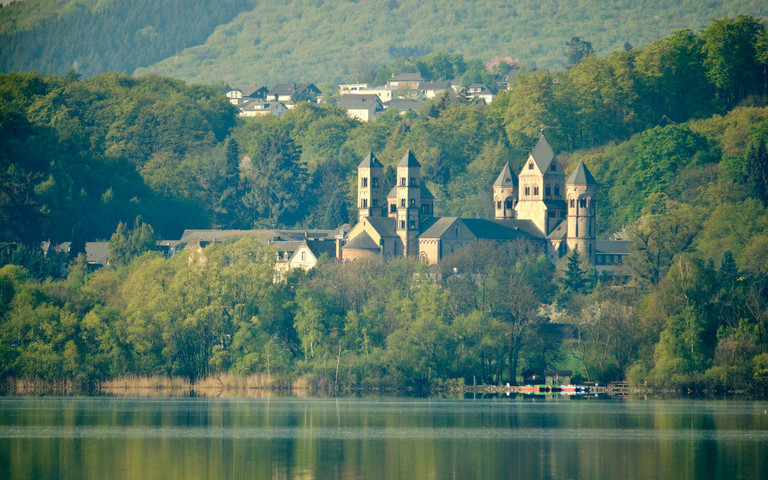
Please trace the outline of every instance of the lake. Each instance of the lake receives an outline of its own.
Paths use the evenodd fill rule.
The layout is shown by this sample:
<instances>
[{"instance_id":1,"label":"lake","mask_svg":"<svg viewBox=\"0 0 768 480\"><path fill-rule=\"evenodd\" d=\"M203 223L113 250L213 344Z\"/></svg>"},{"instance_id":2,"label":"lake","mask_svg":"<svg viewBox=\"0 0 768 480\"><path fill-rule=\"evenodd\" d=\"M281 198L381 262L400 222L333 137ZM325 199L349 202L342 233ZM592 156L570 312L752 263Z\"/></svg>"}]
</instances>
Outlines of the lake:
<instances>
[{"instance_id":1,"label":"lake","mask_svg":"<svg viewBox=\"0 0 768 480\"><path fill-rule=\"evenodd\" d=\"M663 400L557 397L538 398L504 397L484 399L347 398L333 399L268 398L260 399L69 397L0 397L0 479L54 478L91 479L370 479L621 478L708 478L747 479L768 478L768 402L725 400Z\"/></svg>"}]
</instances>

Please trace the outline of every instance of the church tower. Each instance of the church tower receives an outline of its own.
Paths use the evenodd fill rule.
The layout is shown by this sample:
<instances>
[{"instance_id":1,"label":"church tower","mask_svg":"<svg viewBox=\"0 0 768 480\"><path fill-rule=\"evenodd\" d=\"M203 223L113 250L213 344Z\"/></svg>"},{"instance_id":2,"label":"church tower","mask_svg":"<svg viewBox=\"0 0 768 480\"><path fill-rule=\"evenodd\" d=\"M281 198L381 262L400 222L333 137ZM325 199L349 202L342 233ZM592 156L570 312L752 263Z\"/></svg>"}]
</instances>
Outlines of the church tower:
<instances>
[{"instance_id":1,"label":"church tower","mask_svg":"<svg viewBox=\"0 0 768 480\"><path fill-rule=\"evenodd\" d=\"M386 203L383 190L383 166L373 154L371 152L358 166L358 221L366 217L382 216Z\"/></svg>"},{"instance_id":2,"label":"church tower","mask_svg":"<svg viewBox=\"0 0 768 480\"><path fill-rule=\"evenodd\" d=\"M509 163L507 162L499 175L493 185L493 194L495 215L495 219L515 219L515 207L518 197L518 181L516 176L512 174Z\"/></svg>"},{"instance_id":3,"label":"church tower","mask_svg":"<svg viewBox=\"0 0 768 480\"><path fill-rule=\"evenodd\" d=\"M403 243L405 256L418 256L418 244L417 237L420 231L421 215L421 185L420 166L412 152L408 150L396 167L396 190L397 198L396 231Z\"/></svg>"},{"instance_id":4,"label":"church tower","mask_svg":"<svg viewBox=\"0 0 768 480\"><path fill-rule=\"evenodd\" d=\"M564 199L565 174L550 145L542 133L519 174L519 190L518 202L515 208L517 219L531 220L544 236L549 236L556 227L566 219L566 203Z\"/></svg>"},{"instance_id":5,"label":"church tower","mask_svg":"<svg viewBox=\"0 0 768 480\"><path fill-rule=\"evenodd\" d=\"M596 245L596 228L595 221L596 217L594 199L597 183L583 162L580 162L566 182L567 204L568 205L567 244L569 251L578 249L580 257L594 265Z\"/></svg>"}]
</instances>

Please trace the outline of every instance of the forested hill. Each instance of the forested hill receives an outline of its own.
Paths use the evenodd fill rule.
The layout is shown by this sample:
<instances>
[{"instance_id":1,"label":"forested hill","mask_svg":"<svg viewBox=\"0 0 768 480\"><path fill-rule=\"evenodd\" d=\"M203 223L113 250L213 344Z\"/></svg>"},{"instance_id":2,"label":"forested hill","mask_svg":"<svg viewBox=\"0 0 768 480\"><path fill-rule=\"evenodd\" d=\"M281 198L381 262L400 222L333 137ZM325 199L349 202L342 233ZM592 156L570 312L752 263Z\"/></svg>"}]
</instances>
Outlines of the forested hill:
<instances>
[{"instance_id":1,"label":"forested hill","mask_svg":"<svg viewBox=\"0 0 768 480\"><path fill-rule=\"evenodd\" d=\"M106 71L143 74L150 72L196 82L238 84L270 84L293 80L341 82L370 79L376 68L403 56L420 56L438 49L486 60L500 54L540 68L559 69L564 65L565 42L575 36L590 42L600 57L630 45L640 47L684 27L695 31L704 28L712 18L741 14L768 17L768 4L760 0L726 0L706 3L694 0L666 2L660 0L601 2L594 0L521 0L458 2L447 0L279 0L275 1L253 0L177 0L158 2L144 0L26 0L0 10L0 69L5 72L26 72L32 70L49 74L64 74L72 68L89 77Z\"/></svg>"},{"instance_id":2,"label":"forested hill","mask_svg":"<svg viewBox=\"0 0 768 480\"><path fill-rule=\"evenodd\" d=\"M0 9L0 68L4 72L22 72L35 71L60 75L72 69L87 76L108 72L131 73L135 69L174 55L189 47L203 43L218 25L229 23L240 11L252 8L254 2L250 0L25 0Z\"/></svg>"}]
</instances>

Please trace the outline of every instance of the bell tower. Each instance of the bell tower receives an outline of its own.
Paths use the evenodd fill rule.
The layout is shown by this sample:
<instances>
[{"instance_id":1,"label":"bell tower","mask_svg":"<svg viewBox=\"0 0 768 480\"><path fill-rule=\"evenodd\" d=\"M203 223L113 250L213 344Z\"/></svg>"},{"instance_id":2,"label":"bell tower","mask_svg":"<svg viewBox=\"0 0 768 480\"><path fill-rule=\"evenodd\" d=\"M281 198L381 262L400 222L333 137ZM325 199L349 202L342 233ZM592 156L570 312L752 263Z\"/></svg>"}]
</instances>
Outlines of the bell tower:
<instances>
[{"instance_id":1,"label":"bell tower","mask_svg":"<svg viewBox=\"0 0 768 480\"><path fill-rule=\"evenodd\" d=\"M411 151L408 150L397 165L396 170L396 192L397 196L396 205L397 210L396 217L396 231L403 244L405 256L418 256L418 246L417 237L420 231L421 212L421 186L420 165Z\"/></svg>"},{"instance_id":2,"label":"bell tower","mask_svg":"<svg viewBox=\"0 0 768 480\"><path fill-rule=\"evenodd\" d=\"M518 181L517 176L512 174L509 163L507 162L499 175L493 185L493 199L494 203L495 219L515 219L515 207L517 203L518 195Z\"/></svg>"},{"instance_id":3,"label":"bell tower","mask_svg":"<svg viewBox=\"0 0 768 480\"><path fill-rule=\"evenodd\" d=\"M567 208L567 244L569 252L577 248L580 255L594 266L596 244L596 226L595 221L596 215L594 201L597 183L583 162L580 162L566 182Z\"/></svg>"},{"instance_id":4,"label":"bell tower","mask_svg":"<svg viewBox=\"0 0 768 480\"><path fill-rule=\"evenodd\" d=\"M382 216L383 210L386 206L383 189L383 166L372 152L358 165L358 221L366 217Z\"/></svg>"}]
</instances>

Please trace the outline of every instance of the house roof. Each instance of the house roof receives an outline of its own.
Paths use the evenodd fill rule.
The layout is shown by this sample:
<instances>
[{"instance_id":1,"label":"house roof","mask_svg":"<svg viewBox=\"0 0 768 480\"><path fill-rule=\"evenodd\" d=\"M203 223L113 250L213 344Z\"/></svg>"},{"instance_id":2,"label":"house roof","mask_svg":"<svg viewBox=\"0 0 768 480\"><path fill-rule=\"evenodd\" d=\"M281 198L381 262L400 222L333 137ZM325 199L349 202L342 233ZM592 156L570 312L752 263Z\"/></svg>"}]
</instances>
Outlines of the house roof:
<instances>
[{"instance_id":1,"label":"house roof","mask_svg":"<svg viewBox=\"0 0 768 480\"><path fill-rule=\"evenodd\" d=\"M314 92L319 93L319 91L313 83L305 82L296 83L296 82L289 83L279 83L267 93L275 95L295 95L307 92Z\"/></svg>"},{"instance_id":2,"label":"house roof","mask_svg":"<svg viewBox=\"0 0 768 480\"><path fill-rule=\"evenodd\" d=\"M449 227L460 219L457 217L438 217L428 228L419 235L419 238L440 238L446 231Z\"/></svg>"},{"instance_id":3,"label":"house roof","mask_svg":"<svg viewBox=\"0 0 768 480\"><path fill-rule=\"evenodd\" d=\"M631 241L619 240L596 240L596 253L605 254L626 255L630 253L630 249Z\"/></svg>"},{"instance_id":4,"label":"house roof","mask_svg":"<svg viewBox=\"0 0 768 480\"><path fill-rule=\"evenodd\" d=\"M496 89L489 86L485 84L479 84L475 83L477 84L472 84L468 86L466 90L472 94L477 95L489 95L487 94L496 95Z\"/></svg>"},{"instance_id":5,"label":"house roof","mask_svg":"<svg viewBox=\"0 0 768 480\"><path fill-rule=\"evenodd\" d=\"M567 220L562 220L550 233L547 238L551 240L564 240L567 236Z\"/></svg>"},{"instance_id":6,"label":"house roof","mask_svg":"<svg viewBox=\"0 0 768 480\"><path fill-rule=\"evenodd\" d=\"M393 108L399 111L406 111L411 110L416 111L420 109L424 103L424 101L413 99L403 99L397 98L389 101L384 104L386 108Z\"/></svg>"},{"instance_id":7,"label":"house roof","mask_svg":"<svg viewBox=\"0 0 768 480\"><path fill-rule=\"evenodd\" d=\"M426 186L427 185L422 184L420 187L420 197L423 198L429 198L434 199L434 197L431 192Z\"/></svg>"},{"instance_id":8,"label":"house roof","mask_svg":"<svg viewBox=\"0 0 768 480\"><path fill-rule=\"evenodd\" d=\"M430 82L424 81L426 82L421 82L419 86L419 90L425 90L423 91L432 90L436 91L439 90L446 90L451 88L451 83L447 81L440 81Z\"/></svg>"},{"instance_id":9,"label":"house roof","mask_svg":"<svg viewBox=\"0 0 768 480\"><path fill-rule=\"evenodd\" d=\"M537 238L541 238L541 234L538 228L532 220L524 219L506 219L502 220L493 220L494 223L497 223L514 230L519 230L523 232L529 236Z\"/></svg>"},{"instance_id":10,"label":"house roof","mask_svg":"<svg viewBox=\"0 0 768 480\"><path fill-rule=\"evenodd\" d=\"M272 112L282 110L287 110L287 108L282 102L274 101L253 100L249 100L240 105L239 109L244 112L252 111L265 112Z\"/></svg>"},{"instance_id":11,"label":"house roof","mask_svg":"<svg viewBox=\"0 0 768 480\"><path fill-rule=\"evenodd\" d=\"M402 74L393 75L389 80L389 82L412 81L422 82L424 80L420 73L400 73Z\"/></svg>"},{"instance_id":12,"label":"house roof","mask_svg":"<svg viewBox=\"0 0 768 480\"><path fill-rule=\"evenodd\" d=\"M576 168L569 177L566 183L568 184L581 185L596 185L597 183L591 173L586 166L583 161L580 161Z\"/></svg>"},{"instance_id":13,"label":"house roof","mask_svg":"<svg viewBox=\"0 0 768 480\"><path fill-rule=\"evenodd\" d=\"M494 186L504 187L509 186L518 186L518 180L517 176L512 174L510 166L508 161L503 168L500 174L497 178L493 185Z\"/></svg>"},{"instance_id":14,"label":"house roof","mask_svg":"<svg viewBox=\"0 0 768 480\"><path fill-rule=\"evenodd\" d=\"M388 217L366 217L366 219L370 225L374 228L381 237L397 237L396 228L396 219Z\"/></svg>"},{"instance_id":15,"label":"house roof","mask_svg":"<svg viewBox=\"0 0 768 480\"><path fill-rule=\"evenodd\" d=\"M290 241L294 240L303 241L309 239L328 239L333 238L342 231L344 231L350 226L346 225L338 229L330 230L323 229L309 230L254 229L250 230L218 229L203 229L199 230L189 229L184 231L179 243L192 244L203 242L221 242L226 240L247 237L254 237L265 243L274 243L282 241Z\"/></svg>"},{"instance_id":16,"label":"house roof","mask_svg":"<svg viewBox=\"0 0 768 480\"><path fill-rule=\"evenodd\" d=\"M513 225L503 223L491 220L481 219L462 219L462 223L466 225L470 232L479 239L498 240L511 240L529 236L528 232Z\"/></svg>"},{"instance_id":17,"label":"house roof","mask_svg":"<svg viewBox=\"0 0 768 480\"><path fill-rule=\"evenodd\" d=\"M239 87L233 88L233 91L240 91L244 97L250 97L255 94L263 92L266 93L266 87L262 86L257 86L253 87Z\"/></svg>"},{"instance_id":18,"label":"house roof","mask_svg":"<svg viewBox=\"0 0 768 480\"><path fill-rule=\"evenodd\" d=\"M85 242L85 250L87 262L92 265L108 265L109 247L109 242L103 241L98 242ZM55 250L69 254L72 242L64 242L55 246Z\"/></svg>"},{"instance_id":19,"label":"house roof","mask_svg":"<svg viewBox=\"0 0 768 480\"><path fill-rule=\"evenodd\" d=\"M315 257L319 259L322 254L327 254L329 258L335 258L336 254L336 244L335 240L331 240L309 239L305 243L312 252Z\"/></svg>"},{"instance_id":20,"label":"house roof","mask_svg":"<svg viewBox=\"0 0 768 480\"><path fill-rule=\"evenodd\" d=\"M567 202L564 200L553 200L549 199L543 201L543 202L548 210L567 210Z\"/></svg>"},{"instance_id":21,"label":"house roof","mask_svg":"<svg viewBox=\"0 0 768 480\"><path fill-rule=\"evenodd\" d=\"M541 172L546 173L552 161L556 161L555 155L551 147L543 134L541 134L536 145L530 154L533 158Z\"/></svg>"},{"instance_id":22,"label":"house roof","mask_svg":"<svg viewBox=\"0 0 768 480\"><path fill-rule=\"evenodd\" d=\"M384 108L382 102L376 94L346 94L340 96L337 101L337 106L346 109L356 109L356 110L373 108L376 110L383 110Z\"/></svg>"},{"instance_id":23,"label":"house roof","mask_svg":"<svg viewBox=\"0 0 768 480\"><path fill-rule=\"evenodd\" d=\"M397 186L393 187L392 188L387 196L387 198L396 198L397 196Z\"/></svg>"},{"instance_id":24,"label":"house roof","mask_svg":"<svg viewBox=\"0 0 768 480\"><path fill-rule=\"evenodd\" d=\"M401 159L397 166L400 167L404 167L413 168L420 167L420 165L411 151L412 150L408 150Z\"/></svg>"},{"instance_id":25,"label":"house roof","mask_svg":"<svg viewBox=\"0 0 768 480\"><path fill-rule=\"evenodd\" d=\"M383 168L383 166L380 162L371 151L358 166L358 168Z\"/></svg>"},{"instance_id":26,"label":"house roof","mask_svg":"<svg viewBox=\"0 0 768 480\"><path fill-rule=\"evenodd\" d=\"M374 241L367 232L363 231L345 244L343 248L355 249L376 250L380 249L378 245Z\"/></svg>"}]
</instances>

